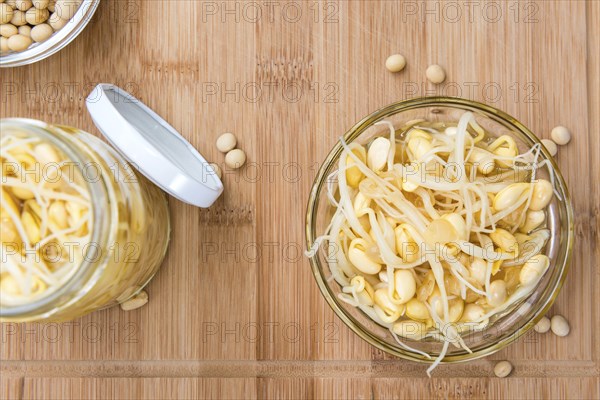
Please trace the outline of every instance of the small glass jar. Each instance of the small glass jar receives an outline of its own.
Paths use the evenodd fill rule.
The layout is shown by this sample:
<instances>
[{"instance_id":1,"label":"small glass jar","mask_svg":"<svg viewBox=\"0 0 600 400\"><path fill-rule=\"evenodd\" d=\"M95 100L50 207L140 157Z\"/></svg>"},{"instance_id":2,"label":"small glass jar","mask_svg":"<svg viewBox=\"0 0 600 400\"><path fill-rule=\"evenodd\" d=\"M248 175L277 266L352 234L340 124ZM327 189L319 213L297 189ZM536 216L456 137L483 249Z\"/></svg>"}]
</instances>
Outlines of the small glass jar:
<instances>
[{"instance_id":1,"label":"small glass jar","mask_svg":"<svg viewBox=\"0 0 600 400\"><path fill-rule=\"evenodd\" d=\"M223 186L214 169L181 135L164 120L132 95L113 85L99 84L86 99L86 105L95 124L111 145L79 129L26 119L0 119L2 175L1 242L2 258L0 268L0 320L21 322L34 320L65 321L126 301L140 291L156 273L165 255L169 241L170 223L165 192L184 202L199 207L209 207L222 194Z\"/></svg>"},{"instance_id":2,"label":"small glass jar","mask_svg":"<svg viewBox=\"0 0 600 400\"><path fill-rule=\"evenodd\" d=\"M59 288L31 303L8 307L2 306L2 319L10 321L46 320L59 321L70 320L93 311L125 301L141 290L156 273L165 255L169 239L170 225L166 195L143 176L132 169L129 165L117 152L104 142L90 134L74 128L46 124L39 121L23 119L8 119L1 122L1 134L15 132L29 138L35 138L58 149L68 160L69 165L76 169L75 173L83 178L91 199L92 226L90 228L91 242L76 251L83 251L81 262L69 280ZM61 242L63 249L76 248ZM79 253L68 257L80 257Z\"/></svg>"}]
</instances>

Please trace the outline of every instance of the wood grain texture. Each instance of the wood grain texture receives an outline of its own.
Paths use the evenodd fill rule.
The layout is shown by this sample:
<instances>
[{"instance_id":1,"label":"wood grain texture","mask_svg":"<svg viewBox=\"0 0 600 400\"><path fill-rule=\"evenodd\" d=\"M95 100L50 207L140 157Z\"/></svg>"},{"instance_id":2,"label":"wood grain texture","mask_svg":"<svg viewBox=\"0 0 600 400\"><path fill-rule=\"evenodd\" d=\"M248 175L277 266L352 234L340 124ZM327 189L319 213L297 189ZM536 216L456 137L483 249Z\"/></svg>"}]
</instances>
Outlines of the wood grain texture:
<instances>
[{"instance_id":1,"label":"wood grain texture","mask_svg":"<svg viewBox=\"0 0 600 400\"><path fill-rule=\"evenodd\" d=\"M25 378L23 398L42 399L63 399L67 398L80 399L96 398L101 399L149 399L162 400L168 398L177 398L206 399L239 397L244 394L243 398L253 399L256 391L255 379L190 378L185 379L175 378L145 378L135 379L119 378L113 379L91 378L79 378L57 379L50 378L32 379Z\"/></svg>"},{"instance_id":2,"label":"wood grain texture","mask_svg":"<svg viewBox=\"0 0 600 400\"><path fill-rule=\"evenodd\" d=\"M173 235L166 262L148 288L150 303L139 311L123 312L117 308L101 311L68 324L2 324L0 346L0 398L160 399L165 398L600 398L600 308L598 304L600 244L598 236L600 204L600 1L581 1L464 2L445 1L308 1L266 2L171 0L104 0L91 23L76 41L54 56L35 65L0 71L0 117L31 117L74 126L99 134L84 108L84 98L97 82L113 82L132 92L171 123L210 160L225 166L213 143L223 131L235 132L250 161L242 171L224 171L225 194L209 211L170 201ZM433 379L424 378L425 366L396 359L368 346L341 323L320 295L302 251L305 206L312 181L324 157L340 136L360 118L390 103L421 95L457 95L493 105L516 117L541 137L549 139L551 127L562 124L573 131L573 141L556 156L572 195L576 220L576 237L573 261L568 279L550 314L564 314L573 329L567 338L532 333L495 355L471 364L439 367ZM433 62L446 68L448 80L437 88L425 81L424 70ZM405 55L409 64L401 74L389 74L383 66L387 55L398 52ZM516 366L512 376L503 380L492 377L494 361L507 358Z\"/></svg>"}]
</instances>

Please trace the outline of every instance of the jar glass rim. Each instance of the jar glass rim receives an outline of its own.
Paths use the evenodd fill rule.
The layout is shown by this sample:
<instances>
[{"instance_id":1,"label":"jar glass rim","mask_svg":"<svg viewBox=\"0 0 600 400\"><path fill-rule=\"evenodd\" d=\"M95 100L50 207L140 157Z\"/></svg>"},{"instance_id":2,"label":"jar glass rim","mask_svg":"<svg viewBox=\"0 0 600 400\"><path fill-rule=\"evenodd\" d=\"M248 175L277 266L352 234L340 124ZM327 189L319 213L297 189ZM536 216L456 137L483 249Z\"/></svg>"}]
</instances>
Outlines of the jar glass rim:
<instances>
[{"instance_id":1,"label":"jar glass rim","mask_svg":"<svg viewBox=\"0 0 600 400\"><path fill-rule=\"evenodd\" d=\"M28 132L39 137L55 146L72 161L84 178L92 202L93 222L90 238L90 243L101 243L108 219L102 218L103 208L102 204L107 202L106 188L102 179L95 181L86 178L82 168L88 162L79 154L80 152L72 144L58 139L51 131L61 128L38 120L19 118L0 119L0 127L14 127ZM57 289L33 302L7 308L0 308L0 318L8 318L44 315L54 309L58 302L79 283L90 279L99 260L91 260L84 254L81 262L72 276ZM72 301L68 297L63 302Z\"/></svg>"}]
</instances>

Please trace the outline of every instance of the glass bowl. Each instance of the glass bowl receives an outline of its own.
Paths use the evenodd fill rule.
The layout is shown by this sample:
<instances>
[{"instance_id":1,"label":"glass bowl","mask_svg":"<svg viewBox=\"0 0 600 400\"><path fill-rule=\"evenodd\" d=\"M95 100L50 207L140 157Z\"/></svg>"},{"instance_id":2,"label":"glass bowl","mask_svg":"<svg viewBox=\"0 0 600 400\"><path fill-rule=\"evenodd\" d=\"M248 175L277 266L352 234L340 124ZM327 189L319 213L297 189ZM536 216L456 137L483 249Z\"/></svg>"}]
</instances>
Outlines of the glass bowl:
<instances>
[{"instance_id":1,"label":"glass bowl","mask_svg":"<svg viewBox=\"0 0 600 400\"><path fill-rule=\"evenodd\" d=\"M0 56L0 67L16 67L31 64L51 56L66 46L76 38L89 22L93 16L101 0L83 0L75 15L69 20L63 28L56 32L46 41L39 43L35 43L26 50L19 52L9 52Z\"/></svg>"},{"instance_id":2,"label":"glass bowl","mask_svg":"<svg viewBox=\"0 0 600 400\"><path fill-rule=\"evenodd\" d=\"M467 352L461 348L450 346L442 362L446 363L466 361L490 355L515 341L533 327L548 310L556 298L565 279L572 250L573 236L573 212L568 190L558 167L548 151L542 146L542 159L548 159L554 174L554 187L560 198L555 195L547 209L548 218L546 223L551 235L543 251L551 260L548 269L532 293L502 314L482 331L472 333L462 338L473 353ZM389 127L374 124L384 119L390 122L397 128L409 121L421 118L432 122L457 121L466 110L472 112L478 123L494 136L508 134L514 138L522 152L541 141L533 133L513 117L495 108L466 99L443 97L428 97L408 100L392 104L373 113L360 121L345 134L344 139L348 144L354 141L364 145L379 136L389 136ZM435 341L417 341L402 338L408 346L428 354L431 358L399 346L387 328L378 325L359 309L345 303L338 298L342 288L333 278L327 264L326 243L323 243L310 260L313 273L319 287L327 302L347 326L367 342L388 353L406 359L423 362L432 362L441 353L442 343ZM335 209L330 205L327 195L327 180L331 173L337 169L338 161L343 149L339 141L327 156L314 182L309 198L306 217L306 232L307 248L312 249L317 237L325 232ZM541 168L537 173L539 178L549 179L547 168Z\"/></svg>"}]
</instances>

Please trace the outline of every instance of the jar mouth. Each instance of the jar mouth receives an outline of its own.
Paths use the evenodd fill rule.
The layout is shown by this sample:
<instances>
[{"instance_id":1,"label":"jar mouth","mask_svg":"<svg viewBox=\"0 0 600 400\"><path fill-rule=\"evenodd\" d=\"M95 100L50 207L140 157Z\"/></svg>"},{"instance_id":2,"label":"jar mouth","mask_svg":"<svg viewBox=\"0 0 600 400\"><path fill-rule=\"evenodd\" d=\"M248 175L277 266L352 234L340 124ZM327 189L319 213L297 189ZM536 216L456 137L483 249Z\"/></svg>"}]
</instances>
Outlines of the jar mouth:
<instances>
[{"instance_id":1,"label":"jar mouth","mask_svg":"<svg viewBox=\"0 0 600 400\"><path fill-rule=\"evenodd\" d=\"M0 120L2 128L12 127L23 130L36 136L58 148L75 166L84 178L83 180L90 195L93 221L89 243L102 243L105 226L108 222L101 215L103 211L100 205L107 203L107 195L102 179L94 181L86 178L82 168L87 162L80 156L75 148L68 142L59 140L49 132L53 128L42 121L30 119L10 118ZM70 292L77 283L86 281L94 270L93 266L97 264L98 260L92 260L84 254L81 263L75 267L76 269L66 281L58 288L34 301L24 304L0 308L0 318L9 318L45 315L53 309L56 303L60 302L63 297L65 301L72 300L64 295Z\"/></svg>"},{"instance_id":2,"label":"jar mouth","mask_svg":"<svg viewBox=\"0 0 600 400\"><path fill-rule=\"evenodd\" d=\"M441 363L461 362L471 360L489 355L503 348L523 335L538 322L551 306L558 294L565 280L570 264L574 234L573 213L570 196L567 187L555 161L548 151L542 147L542 154L549 163L556 179L555 186L563 197L563 203L560 210L565 219L560 222L565 225L561 232L560 247L557 251L560 261L555 263L547 272L552 278L534 304L529 304L525 298L525 304L533 309L526 319L515 321L513 328L509 334L504 334L490 344L484 344L473 350L473 354L463 353L448 354ZM363 118L344 134L343 138L347 145L356 140L378 121L411 110L431 107L454 108L466 111L474 111L491 120L500 121L510 127L516 136L531 144L540 144L540 140L525 126L509 114L488 105L465 99L449 97L422 97L394 103L380 109ZM338 300L334 288L337 283L329 279L326 273L327 263L319 251L309 258L313 275L323 296L336 315L356 334L364 340L387 353L409 360L427 363L434 362L421 354L406 350L387 341L379 335L365 327L361 320L352 313L347 305ZM319 221L319 212L323 207L319 204L328 183L328 176L336 166L343 149L339 141L331 148L314 180L309 196L306 213L305 237L307 249L313 249L319 235L317 228Z\"/></svg>"}]
</instances>

